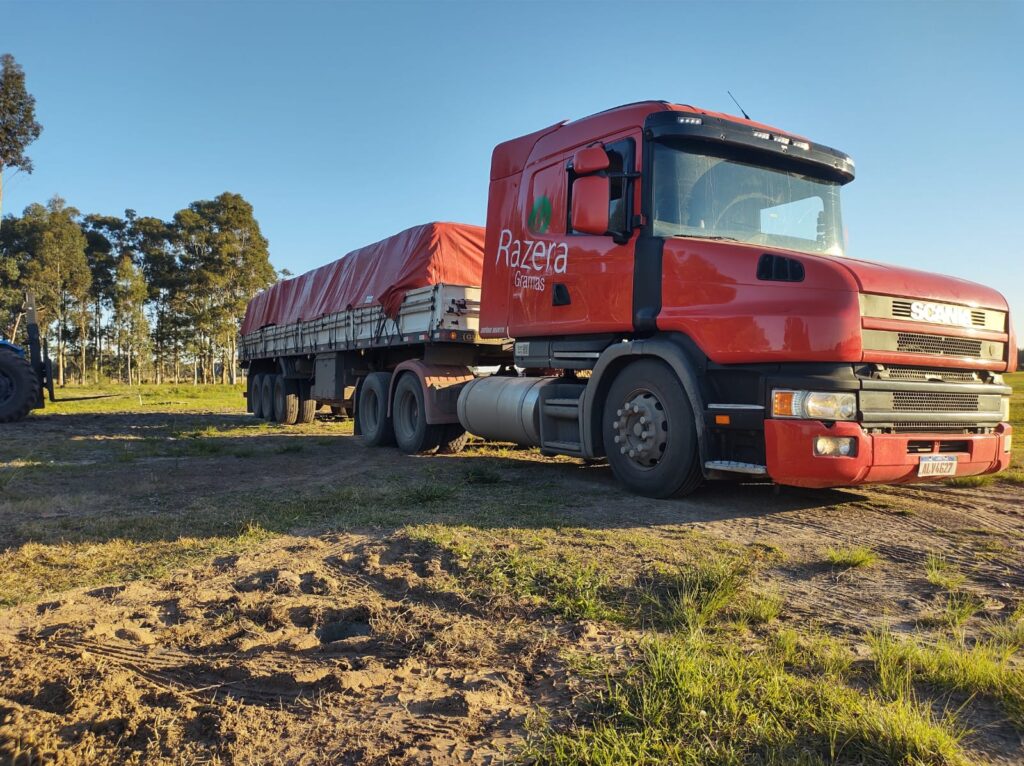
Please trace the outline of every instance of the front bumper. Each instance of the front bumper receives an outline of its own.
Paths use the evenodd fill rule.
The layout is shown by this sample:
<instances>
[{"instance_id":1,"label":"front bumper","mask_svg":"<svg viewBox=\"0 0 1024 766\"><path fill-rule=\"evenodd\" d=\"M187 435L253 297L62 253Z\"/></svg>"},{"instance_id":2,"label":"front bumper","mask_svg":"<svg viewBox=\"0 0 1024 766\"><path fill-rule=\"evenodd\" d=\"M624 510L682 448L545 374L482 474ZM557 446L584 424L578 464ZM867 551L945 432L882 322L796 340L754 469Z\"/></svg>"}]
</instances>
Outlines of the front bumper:
<instances>
[{"instance_id":1,"label":"front bumper","mask_svg":"<svg viewBox=\"0 0 1024 766\"><path fill-rule=\"evenodd\" d=\"M910 451L910 442L934 441L936 453L941 442L958 442L959 451L940 453L958 456L956 477L993 473L1006 469L1010 463L1011 453L1004 450L1005 438L1013 432L1009 423L999 423L990 434L868 434L857 422L836 422L829 427L821 421L768 419L764 422L767 474L778 484L815 488L836 487L875 483L910 483L946 477L917 477L918 465L923 453ZM847 457L813 455L813 440L819 436L854 437L857 441L856 455Z\"/></svg>"}]
</instances>

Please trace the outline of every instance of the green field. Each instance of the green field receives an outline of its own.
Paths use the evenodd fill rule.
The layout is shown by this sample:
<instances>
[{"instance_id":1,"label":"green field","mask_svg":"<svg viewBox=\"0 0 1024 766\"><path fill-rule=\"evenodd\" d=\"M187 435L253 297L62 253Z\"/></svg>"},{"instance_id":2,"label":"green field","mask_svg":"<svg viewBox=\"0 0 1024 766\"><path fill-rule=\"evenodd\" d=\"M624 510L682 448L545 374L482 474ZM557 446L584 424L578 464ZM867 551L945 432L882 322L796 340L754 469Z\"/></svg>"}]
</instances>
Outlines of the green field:
<instances>
[{"instance_id":1,"label":"green field","mask_svg":"<svg viewBox=\"0 0 1024 766\"><path fill-rule=\"evenodd\" d=\"M415 458L359 446L349 423L327 419L294 429L245 416L241 388L163 386L60 391L61 400L6 431L0 450L0 665L10 666L0 704L23 711L15 728L24 763L52 747L94 762L131 760L139 747L149 763L296 760L303 747L339 747L337 716L391 713L389 735L410 748L421 718L386 707L393 695L415 695L396 665L392 691L322 691L314 707L271 711L201 697L214 681L191 682L198 666L260 669L262 641L277 672L298 667L340 673L334 656L281 647L295 610L321 615L361 609L374 643L363 663L416 662L443 675L505 673L503 704L522 713L503 758L549 764L751 763L946 764L1020 761L1024 749L1012 743L1024 734L1024 523L1004 510L1021 505L1020 468L982 484L772 493L766 486L711 486L682 501L650 501L621 493L603 467L477 441L462 455ZM182 713L164 724L180 739L177 755L114 735L75 740L73 727L96 728L104 701L156 684L153 700L172 693ZM180 676L163 669L142 672L140 654L102 684L60 653L72 636L89 637L106 624L114 647L137 633L190 657ZM43 677L57 675L74 692L60 716L33 708ZM247 719L264 715L285 734L257 753L243 734ZM1015 373L1012 420L1024 423L1024 375ZM211 705L218 706L220 734L194 733ZM322 593L277 584L288 579L334 583ZM132 615L161 614L172 601L183 617L134 621ZM0 759L13 753L11 728L0 727ZM471 719L438 738L467 738ZM143 696L130 715L157 715ZM1024 439L1016 440L1013 457L1020 466ZM121 597L96 599L134 583ZM269 591L249 592L269 576ZM548 696L534 692L551 676ZM339 762L357 751L336 750Z\"/></svg>"}]
</instances>

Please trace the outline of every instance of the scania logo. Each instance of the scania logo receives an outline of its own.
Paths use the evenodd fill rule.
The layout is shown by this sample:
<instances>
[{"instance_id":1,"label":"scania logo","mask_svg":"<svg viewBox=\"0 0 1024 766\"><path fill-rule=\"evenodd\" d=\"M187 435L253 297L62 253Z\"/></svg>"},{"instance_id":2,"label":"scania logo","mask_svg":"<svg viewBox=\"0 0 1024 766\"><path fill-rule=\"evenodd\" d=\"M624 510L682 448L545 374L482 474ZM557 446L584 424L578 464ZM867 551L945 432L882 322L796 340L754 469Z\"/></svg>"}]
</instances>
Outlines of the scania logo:
<instances>
[{"instance_id":1,"label":"scania logo","mask_svg":"<svg viewBox=\"0 0 1024 766\"><path fill-rule=\"evenodd\" d=\"M968 327L972 327L972 319L971 312L968 308L920 301L916 301L911 304L911 319L918 321Z\"/></svg>"}]
</instances>

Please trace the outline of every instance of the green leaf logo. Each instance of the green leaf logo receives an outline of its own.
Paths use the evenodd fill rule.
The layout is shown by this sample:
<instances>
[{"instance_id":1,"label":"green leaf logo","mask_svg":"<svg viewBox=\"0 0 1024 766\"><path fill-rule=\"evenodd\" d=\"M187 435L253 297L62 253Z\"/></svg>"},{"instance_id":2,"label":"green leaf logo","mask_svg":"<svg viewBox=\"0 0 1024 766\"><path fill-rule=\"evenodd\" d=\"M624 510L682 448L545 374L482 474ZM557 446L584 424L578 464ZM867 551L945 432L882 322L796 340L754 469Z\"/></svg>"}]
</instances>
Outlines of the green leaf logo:
<instances>
[{"instance_id":1,"label":"green leaf logo","mask_svg":"<svg viewBox=\"0 0 1024 766\"><path fill-rule=\"evenodd\" d=\"M545 233L548 229L550 224L552 212L552 206L548 196L540 196L535 202L528 219L528 225L531 231L538 233Z\"/></svg>"}]
</instances>

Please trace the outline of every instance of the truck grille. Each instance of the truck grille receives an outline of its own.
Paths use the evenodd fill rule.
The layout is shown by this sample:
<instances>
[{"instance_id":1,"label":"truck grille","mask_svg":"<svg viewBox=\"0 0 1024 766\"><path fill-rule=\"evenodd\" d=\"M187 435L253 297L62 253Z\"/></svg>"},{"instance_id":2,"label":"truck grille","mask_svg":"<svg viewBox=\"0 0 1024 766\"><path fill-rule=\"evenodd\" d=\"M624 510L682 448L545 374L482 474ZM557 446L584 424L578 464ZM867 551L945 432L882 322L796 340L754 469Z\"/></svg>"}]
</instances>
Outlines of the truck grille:
<instances>
[{"instance_id":1,"label":"truck grille","mask_svg":"<svg viewBox=\"0 0 1024 766\"><path fill-rule=\"evenodd\" d=\"M892 318L912 320L912 300L893 299L891 314ZM987 316L985 310L971 310L971 315L972 325L981 328L985 328L987 324Z\"/></svg>"},{"instance_id":2,"label":"truck grille","mask_svg":"<svg viewBox=\"0 0 1024 766\"><path fill-rule=\"evenodd\" d=\"M899 332L897 336L897 351L902 352L934 355L982 358L982 345L981 341L965 338L931 335L919 333Z\"/></svg>"},{"instance_id":3,"label":"truck grille","mask_svg":"<svg viewBox=\"0 0 1024 766\"><path fill-rule=\"evenodd\" d=\"M894 412L975 412L979 410L979 398L978 394L938 392L898 391L892 393L892 407Z\"/></svg>"},{"instance_id":4,"label":"truck grille","mask_svg":"<svg viewBox=\"0 0 1024 766\"><path fill-rule=\"evenodd\" d=\"M890 429L895 433L938 433L971 434L980 433L984 431L986 427L969 424L950 422L937 422L919 423L895 421Z\"/></svg>"},{"instance_id":5,"label":"truck grille","mask_svg":"<svg viewBox=\"0 0 1024 766\"><path fill-rule=\"evenodd\" d=\"M975 383L980 380L976 372L964 370L930 369L897 366L890 366L884 369L884 374L877 376L892 380L909 381L929 381Z\"/></svg>"}]
</instances>

